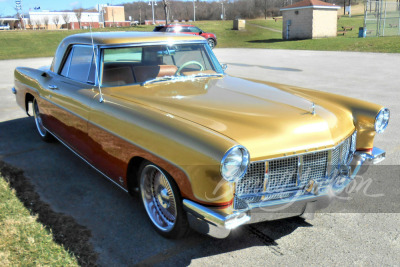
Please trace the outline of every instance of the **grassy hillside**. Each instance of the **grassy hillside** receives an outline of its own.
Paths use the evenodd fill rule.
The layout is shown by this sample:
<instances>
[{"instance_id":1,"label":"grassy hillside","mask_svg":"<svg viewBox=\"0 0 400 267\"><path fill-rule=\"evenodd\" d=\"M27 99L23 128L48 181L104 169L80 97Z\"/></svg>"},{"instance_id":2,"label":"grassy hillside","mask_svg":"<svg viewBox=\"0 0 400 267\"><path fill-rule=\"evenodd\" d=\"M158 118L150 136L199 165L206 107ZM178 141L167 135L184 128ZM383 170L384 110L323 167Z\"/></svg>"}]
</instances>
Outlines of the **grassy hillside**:
<instances>
[{"instance_id":1,"label":"grassy hillside","mask_svg":"<svg viewBox=\"0 0 400 267\"><path fill-rule=\"evenodd\" d=\"M271 19L263 20L248 20L246 23L246 30L240 31L232 31L233 21L202 21L194 23L205 31L212 32L216 34L218 38L218 48L255 48L288 49L319 50L342 51L379 52L396 53L400 53L400 37L380 37L358 38L358 28L363 25L363 15L358 15L350 17L342 16L338 21L338 30L342 31L342 26L353 27L353 31L347 31L345 35L340 35L334 38L292 41L283 41L281 32L282 26L282 20L275 21ZM71 34L82 32L87 32L88 30L71 31L62 30L56 31L34 30L36 31L28 30L24 31L4 31L0 32L0 59L6 59L53 56L59 42L65 37ZM152 31L153 26L137 26L139 27L117 28L112 28L102 29L99 31Z\"/></svg>"}]
</instances>

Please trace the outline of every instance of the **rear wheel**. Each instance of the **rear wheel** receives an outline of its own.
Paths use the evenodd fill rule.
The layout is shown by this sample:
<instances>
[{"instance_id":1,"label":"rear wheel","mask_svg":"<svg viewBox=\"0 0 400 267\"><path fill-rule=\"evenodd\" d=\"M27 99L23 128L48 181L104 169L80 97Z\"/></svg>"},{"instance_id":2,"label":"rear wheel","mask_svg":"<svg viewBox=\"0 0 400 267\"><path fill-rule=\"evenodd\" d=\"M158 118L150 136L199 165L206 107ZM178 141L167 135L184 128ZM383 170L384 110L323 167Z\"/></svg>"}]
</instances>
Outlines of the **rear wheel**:
<instances>
[{"instance_id":1,"label":"rear wheel","mask_svg":"<svg viewBox=\"0 0 400 267\"><path fill-rule=\"evenodd\" d=\"M184 236L188 230L188 224L186 215L183 210L182 204L182 200L180 196L179 191L172 178L157 166L149 162L144 162L139 171L139 181L141 196L144 207L151 222L156 231L164 237L176 239Z\"/></svg>"},{"instance_id":2,"label":"rear wheel","mask_svg":"<svg viewBox=\"0 0 400 267\"><path fill-rule=\"evenodd\" d=\"M211 48L212 50L215 46L215 40L211 38L210 38L207 40L209 45Z\"/></svg>"},{"instance_id":3,"label":"rear wheel","mask_svg":"<svg viewBox=\"0 0 400 267\"><path fill-rule=\"evenodd\" d=\"M35 100L37 99L33 99L33 113L37 131L42 140L46 142L50 142L53 141L53 137L46 129L43 124L42 118L37 101Z\"/></svg>"}]
</instances>

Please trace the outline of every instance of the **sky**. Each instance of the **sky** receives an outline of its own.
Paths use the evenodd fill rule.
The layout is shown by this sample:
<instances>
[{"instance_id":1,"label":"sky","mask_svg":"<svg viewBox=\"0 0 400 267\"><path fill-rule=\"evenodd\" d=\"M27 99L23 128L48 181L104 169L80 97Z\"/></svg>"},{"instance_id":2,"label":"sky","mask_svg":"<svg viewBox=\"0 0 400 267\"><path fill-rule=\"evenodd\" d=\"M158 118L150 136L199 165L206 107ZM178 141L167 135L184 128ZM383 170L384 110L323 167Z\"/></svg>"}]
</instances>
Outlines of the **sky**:
<instances>
[{"instance_id":1,"label":"sky","mask_svg":"<svg viewBox=\"0 0 400 267\"><path fill-rule=\"evenodd\" d=\"M71 10L75 8L92 8L99 4L115 4L115 5L127 2L133 2L135 1L123 0L70 0L20 0L22 3L22 13L26 13L30 11L34 11L35 6L40 6L41 11L42 10L58 11L65 10ZM15 5L16 7L15 0L0 0L0 17L10 16L16 14ZM190 1L192 0L185 0Z\"/></svg>"},{"instance_id":2,"label":"sky","mask_svg":"<svg viewBox=\"0 0 400 267\"><path fill-rule=\"evenodd\" d=\"M40 6L41 11L42 10L58 11L63 10L71 10L75 8L89 8L94 7L98 4L107 4L105 3L114 4L118 4L127 1L95 0L61 0L20 0L22 3L22 10L24 14L30 11L34 11L34 7ZM15 5L15 0L0 0L0 17L13 15L16 13L15 9L16 3Z\"/></svg>"}]
</instances>

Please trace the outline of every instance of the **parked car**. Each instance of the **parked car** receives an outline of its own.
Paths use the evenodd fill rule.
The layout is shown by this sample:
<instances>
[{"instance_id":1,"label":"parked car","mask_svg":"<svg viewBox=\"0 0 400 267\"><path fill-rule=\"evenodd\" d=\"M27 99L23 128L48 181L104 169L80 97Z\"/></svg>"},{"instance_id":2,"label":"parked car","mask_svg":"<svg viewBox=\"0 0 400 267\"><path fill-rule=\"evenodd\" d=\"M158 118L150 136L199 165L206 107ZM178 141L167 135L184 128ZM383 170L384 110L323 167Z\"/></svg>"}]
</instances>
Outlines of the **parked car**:
<instances>
[{"instance_id":1,"label":"parked car","mask_svg":"<svg viewBox=\"0 0 400 267\"><path fill-rule=\"evenodd\" d=\"M202 233L219 238L226 238L232 230L242 225L291 216L304 216L327 206L366 166L380 162L385 158L385 152L373 146L375 136L386 129L389 119L389 110L383 106L325 92L227 76L205 39L198 36L178 34L126 32L76 34L65 38L58 47L50 67L38 69L19 67L15 70L15 86L12 90L20 107L33 116L39 136L45 141L57 139L125 192L140 192L140 197L151 223L157 232L168 238L182 237L190 227Z\"/></svg>"},{"instance_id":2,"label":"parked car","mask_svg":"<svg viewBox=\"0 0 400 267\"><path fill-rule=\"evenodd\" d=\"M0 24L0 30L10 30L10 28L9 24Z\"/></svg>"},{"instance_id":3,"label":"parked car","mask_svg":"<svg viewBox=\"0 0 400 267\"><path fill-rule=\"evenodd\" d=\"M205 32L199 28L193 25L175 24L171 24L167 25L159 25L155 27L153 31L156 32L168 32L181 33L188 34L199 35L203 37L207 40L209 44L212 49L217 45L217 38L215 34Z\"/></svg>"}]
</instances>

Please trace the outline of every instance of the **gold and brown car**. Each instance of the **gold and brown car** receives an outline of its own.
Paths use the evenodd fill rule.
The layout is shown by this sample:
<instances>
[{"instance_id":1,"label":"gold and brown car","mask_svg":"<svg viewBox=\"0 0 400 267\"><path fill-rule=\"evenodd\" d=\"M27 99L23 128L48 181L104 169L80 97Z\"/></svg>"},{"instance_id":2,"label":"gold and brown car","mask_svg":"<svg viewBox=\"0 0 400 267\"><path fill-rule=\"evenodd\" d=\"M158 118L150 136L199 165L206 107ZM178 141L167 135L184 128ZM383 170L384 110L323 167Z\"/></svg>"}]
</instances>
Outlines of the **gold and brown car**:
<instances>
[{"instance_id":1,"label":"gold and brown car","mask_svg":"<svg viewBox=\"0 0 400 267\"><path fill-rule=\"evenodd\" d=\"M50 67L38 69L20 67L15 70L15 92L17 102L28 114L33 113L39 135L45 142L56 138L125 192L140 191L141 199L152 225L163 236L174 238L182 237L190 227L200 232L222 239L240 225L292 216L303 216L327 206L354 178L368 163L377 163L385 158L385 152L373 146L375 135L384 131L389 121L389 110L379 105L329 93L232 77L226 74L204 38L190 35L171 35L160 33L113 33L74 34L61 41Z\"/></svg>"}]
</instances>

